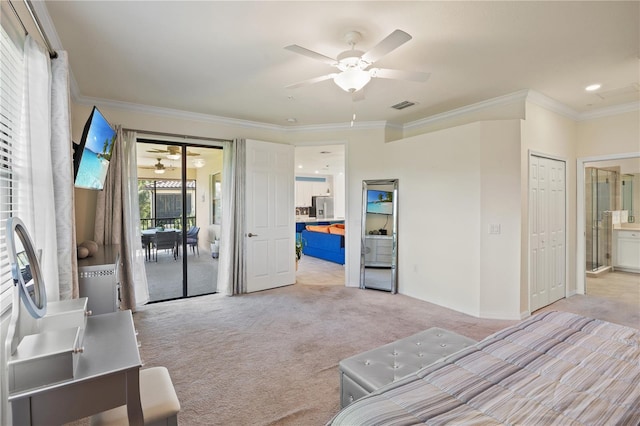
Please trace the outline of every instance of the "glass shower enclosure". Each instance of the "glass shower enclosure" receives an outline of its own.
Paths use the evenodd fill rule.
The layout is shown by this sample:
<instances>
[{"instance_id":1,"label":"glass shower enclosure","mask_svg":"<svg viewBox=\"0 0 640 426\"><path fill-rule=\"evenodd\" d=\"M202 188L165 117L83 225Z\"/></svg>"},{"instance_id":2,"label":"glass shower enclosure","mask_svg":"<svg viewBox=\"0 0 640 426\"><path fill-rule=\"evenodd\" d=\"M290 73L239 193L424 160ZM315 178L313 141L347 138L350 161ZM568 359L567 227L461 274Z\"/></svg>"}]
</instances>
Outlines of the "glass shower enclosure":
<instances>
[{"instance_id":1,"label":"glass shower enclosure","mask_svg":"<svg viewBox=\"0 0 640 426\"><path fill-rule=\"evenodd\" d=\"M592 167L586 167L585 172L586 230L586 272L595 272L611 266L612 223L611 211L616 209L616 193L618 174L614 171Z\"/></svg>"}]
</instances>

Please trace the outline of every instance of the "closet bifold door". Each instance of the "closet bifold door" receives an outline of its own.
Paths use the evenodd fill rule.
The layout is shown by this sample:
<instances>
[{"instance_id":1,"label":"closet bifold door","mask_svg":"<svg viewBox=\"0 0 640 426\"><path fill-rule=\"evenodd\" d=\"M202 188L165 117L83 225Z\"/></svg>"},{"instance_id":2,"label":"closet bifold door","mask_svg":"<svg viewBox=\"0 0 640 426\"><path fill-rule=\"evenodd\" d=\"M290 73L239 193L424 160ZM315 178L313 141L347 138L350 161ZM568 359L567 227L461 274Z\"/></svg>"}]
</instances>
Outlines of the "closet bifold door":
<instances>
[{"instance_id":1,"label":"closet bifold door","mask_svg":"<svg viewBox=\"0 0 640 426\"><path fill-rule=\"evenodd\" d=\"M530 308L532 312L565 297L566 265L565 223L566 211L565 193L566 189L565 172L565 165L563 161L532 155L529 159L529 241L530 245L529 266Z\"/></svg>"}]
</instances>

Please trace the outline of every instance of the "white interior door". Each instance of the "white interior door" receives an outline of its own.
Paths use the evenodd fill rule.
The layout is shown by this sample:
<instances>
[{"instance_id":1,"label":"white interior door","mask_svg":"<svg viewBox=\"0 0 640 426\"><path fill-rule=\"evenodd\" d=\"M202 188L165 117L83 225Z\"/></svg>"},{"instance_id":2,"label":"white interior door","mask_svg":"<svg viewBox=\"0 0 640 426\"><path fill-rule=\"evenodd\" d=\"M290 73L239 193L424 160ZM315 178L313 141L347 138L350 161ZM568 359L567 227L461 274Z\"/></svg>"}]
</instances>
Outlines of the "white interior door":
<instances>
[{"instance_id":1,"label":"white interior door","mask_svg":"<svg viewBox=\"0 0 640 426\"><path fill-rule=\"evenodd\" d=\"M251 292L274 288L295 283L295 228L294 215L295 211L294 198L294 146L251 140L246 140L246 195L245 199L246 235L246 264L247 292Z\"/></svg>"},{"instance_id":2,"label":"white interior door","mask_svg":"<svg viewBox=\"0 0 640 426\"><path fill-rule=\"evenodd\" d=\"M565 193L565 162L536 156L530 156L529 167L529 177L530 257L530 310L534 311L565 297L566 277L566 264L565 221L566 212Z\"/></svg>"}]
</instances>

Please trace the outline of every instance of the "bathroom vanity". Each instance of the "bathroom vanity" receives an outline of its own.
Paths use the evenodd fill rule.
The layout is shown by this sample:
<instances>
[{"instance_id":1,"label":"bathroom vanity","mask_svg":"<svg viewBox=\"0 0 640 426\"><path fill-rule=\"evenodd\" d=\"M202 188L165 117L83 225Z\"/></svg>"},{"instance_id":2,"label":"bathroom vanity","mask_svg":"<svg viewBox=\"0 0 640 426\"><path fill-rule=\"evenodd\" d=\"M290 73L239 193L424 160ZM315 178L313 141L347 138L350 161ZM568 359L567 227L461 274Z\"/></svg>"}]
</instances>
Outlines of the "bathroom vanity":
<instances>
[{"instance_id":1,"label":"bathroom vanity","mask_svg":"<svg viewBox=\"0 0 640 426\"><path fill-rule=\"evenodd\" d=\"M613 230L613 250L612 257L614 270L618 270L622 271L640 273L640 225L634 224L624 224L626 225Z\"/></svg>"}]
</instances>

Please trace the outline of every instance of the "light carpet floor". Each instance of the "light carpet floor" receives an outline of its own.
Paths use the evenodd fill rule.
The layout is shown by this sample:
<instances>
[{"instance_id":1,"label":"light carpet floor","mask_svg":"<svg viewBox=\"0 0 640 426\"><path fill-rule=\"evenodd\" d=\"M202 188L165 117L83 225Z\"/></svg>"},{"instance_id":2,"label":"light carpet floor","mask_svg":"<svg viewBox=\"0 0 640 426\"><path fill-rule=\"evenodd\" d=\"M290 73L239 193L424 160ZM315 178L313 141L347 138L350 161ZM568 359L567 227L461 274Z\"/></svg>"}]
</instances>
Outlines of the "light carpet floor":
<instances>
[{"instance_id":1,"label":"light carpet floor","mask_svg":"<svg viewBox=\"0 0 640 426\"><path fill-rule=\"evenodd\" d=\"M186 425L324 425L339 409L339 386L338 363L342 359L434 326L452 329L478 340L508 325L514 321L481 320L405 296L370 290L360 290L341 286L296 285L283 288L234 297L215 295L150 305L139 310L134 317L142 341L141 354L147 366L165 365L169 370L182 406L179 422Z\"/></svg>"},{"instance_id":2,"label":"light carpet floor","mask_svg":"<svg viewBox=\"0 0 640 426\"><path fill-rule=\"evenodd\" d=\"M406 297L373 290L362 290L333 285L296 285L235 297L213 295L148 305L140 309L133 317L142 343L140 350L145 367L165 366L169 369L182 409L178 417L180 425L324 425L339 409L339 387L338 362L342 359L434 326L445 328L478 340L515 322L477 319L433 304ZM575 296L558 302L544 309L566 310L639 328L640 324L640 309L636 306L590 296ZM85 425L87 420L72 423Z\"/></svg>"}]
</instances>

